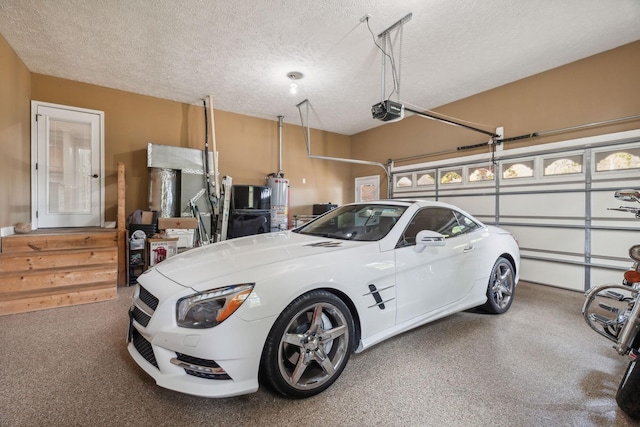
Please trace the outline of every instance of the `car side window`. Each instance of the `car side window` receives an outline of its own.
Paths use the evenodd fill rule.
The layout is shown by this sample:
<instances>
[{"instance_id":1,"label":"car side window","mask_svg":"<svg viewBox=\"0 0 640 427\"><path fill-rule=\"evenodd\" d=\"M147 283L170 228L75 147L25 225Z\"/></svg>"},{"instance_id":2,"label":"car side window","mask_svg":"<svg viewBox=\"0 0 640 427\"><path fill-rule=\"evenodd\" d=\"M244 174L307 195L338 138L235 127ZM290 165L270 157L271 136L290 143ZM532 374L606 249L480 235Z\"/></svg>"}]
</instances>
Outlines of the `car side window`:
<instances>
[{"instance_id":1,"label":"car side window","mask_svg":"<svg viewBox=\"0 0 640 427\"><path fill-rule=\"evenodd\" d=\"M398 246L414 245L417 233L423 230L430 230L435 231L445 236L445 238L461 235L480 226L477 223L464 215L448 208L438 207L428 207L417 212L405 230Z\"/></svg>"}]
</instances>

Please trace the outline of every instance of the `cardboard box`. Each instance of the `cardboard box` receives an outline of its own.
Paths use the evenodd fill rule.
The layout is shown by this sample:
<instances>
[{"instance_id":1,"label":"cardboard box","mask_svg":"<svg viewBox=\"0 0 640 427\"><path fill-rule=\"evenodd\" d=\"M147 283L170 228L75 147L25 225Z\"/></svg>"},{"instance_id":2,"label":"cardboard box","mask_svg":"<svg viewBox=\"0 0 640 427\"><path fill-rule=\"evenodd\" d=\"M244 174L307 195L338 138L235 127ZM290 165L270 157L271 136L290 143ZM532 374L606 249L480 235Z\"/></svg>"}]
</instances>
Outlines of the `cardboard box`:
<instances>
[{"instance_id":1,"label":"cardboard box","mask_svg":"<svg viewBox=\"0 0 640 427\"><path fill-rule=\"evenodd\" d=\"M153 222L154 216L154 212L152 211L142 211L141 220L141 224L152 224Z\"/></svg>"},{"instance_id":2,"label":"cardboard box","mask_svg":"<svg viewBox=\"0 0 640 427\"><path fill-rule=\"evenodd\" d=\"M163 261L168 258L177 254L177 250L178 238L170 238L156 239L152 238L147 240L148 244L149 266L153 266Z\"/></svg>"},{"instance_id":3,"label":"cardboard box","mask_svg":"<svg viewBox=\"0 0 640 427\"><path fill-rule=\"evenodd\" d=\"M176 217L172 218L158 218L158 230L177 229L193 229L197 228L197 219L192 217Z\"/></svg>"}]
</instances>

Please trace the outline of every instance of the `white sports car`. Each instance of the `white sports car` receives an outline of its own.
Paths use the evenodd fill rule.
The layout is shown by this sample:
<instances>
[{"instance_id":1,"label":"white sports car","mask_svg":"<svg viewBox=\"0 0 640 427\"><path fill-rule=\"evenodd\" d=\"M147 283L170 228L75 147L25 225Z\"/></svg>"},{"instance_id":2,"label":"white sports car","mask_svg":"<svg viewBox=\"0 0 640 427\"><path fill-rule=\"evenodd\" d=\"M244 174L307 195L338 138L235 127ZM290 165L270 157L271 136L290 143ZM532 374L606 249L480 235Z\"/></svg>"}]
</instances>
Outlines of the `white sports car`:
<instances>
[{"instance_id":1,"label":"white sports car","mask_svg":"<svg viewBox=\"0 0 640 427\"><path fill-rule=\"evenodd\" d=\"M512 303L519 273L519 251L517 243L509 232L482 223L464 211L445 203L422 201L379 201L341 206L294 230L233 239L197 248L168 259L139 276L131 307L128 350L132 357L160 386L188 394L211 397L228 397L257 391L260 381L286 396L300 398L312 396L326 389L339 377L353 351L360 352L392 336L459 311L479 306L489 313L505 313Z\"/></svg>"}]
</instances>

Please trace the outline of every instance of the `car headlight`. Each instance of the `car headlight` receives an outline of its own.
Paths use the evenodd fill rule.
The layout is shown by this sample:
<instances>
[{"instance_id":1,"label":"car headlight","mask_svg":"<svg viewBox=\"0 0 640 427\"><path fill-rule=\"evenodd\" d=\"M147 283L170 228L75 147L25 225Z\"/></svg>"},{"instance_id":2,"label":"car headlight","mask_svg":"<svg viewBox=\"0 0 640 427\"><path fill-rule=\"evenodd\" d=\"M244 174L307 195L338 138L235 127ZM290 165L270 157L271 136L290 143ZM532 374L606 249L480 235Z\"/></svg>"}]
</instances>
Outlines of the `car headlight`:
<instances>
[{"instance_id":1,"label":"car headlight","mask_svg":"<svg viewBox=\"0 0 640 427\"><path fill-rule=\"evenodd\" d=\"M176 309L178 326L189 328L210 328L217 325L226 319L238 309L246 299L251 292L255 284L251 283L249 284L241 284L218 288L182 298L177 302Z\"/></svg>"}]
</instances>

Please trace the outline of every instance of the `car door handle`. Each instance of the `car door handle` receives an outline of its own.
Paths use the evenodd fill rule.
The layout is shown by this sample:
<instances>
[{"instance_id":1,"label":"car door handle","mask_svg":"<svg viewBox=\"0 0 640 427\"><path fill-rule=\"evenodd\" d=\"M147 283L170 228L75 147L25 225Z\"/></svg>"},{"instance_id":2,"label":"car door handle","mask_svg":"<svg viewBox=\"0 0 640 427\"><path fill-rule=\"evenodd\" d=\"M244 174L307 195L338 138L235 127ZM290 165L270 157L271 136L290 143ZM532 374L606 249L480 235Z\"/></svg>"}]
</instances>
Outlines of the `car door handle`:
<instances>
[{"instance_id":1,"label":"car door handle","mask_svg":"<svg viewBox=\"0 0 640 427\"><path fill-rule=\"evenodd\" d=\"M464 248L463 252L466 253L472 252L474 249L473 245L470 245L465 248Z\"/></svg>"}]
</instances>

